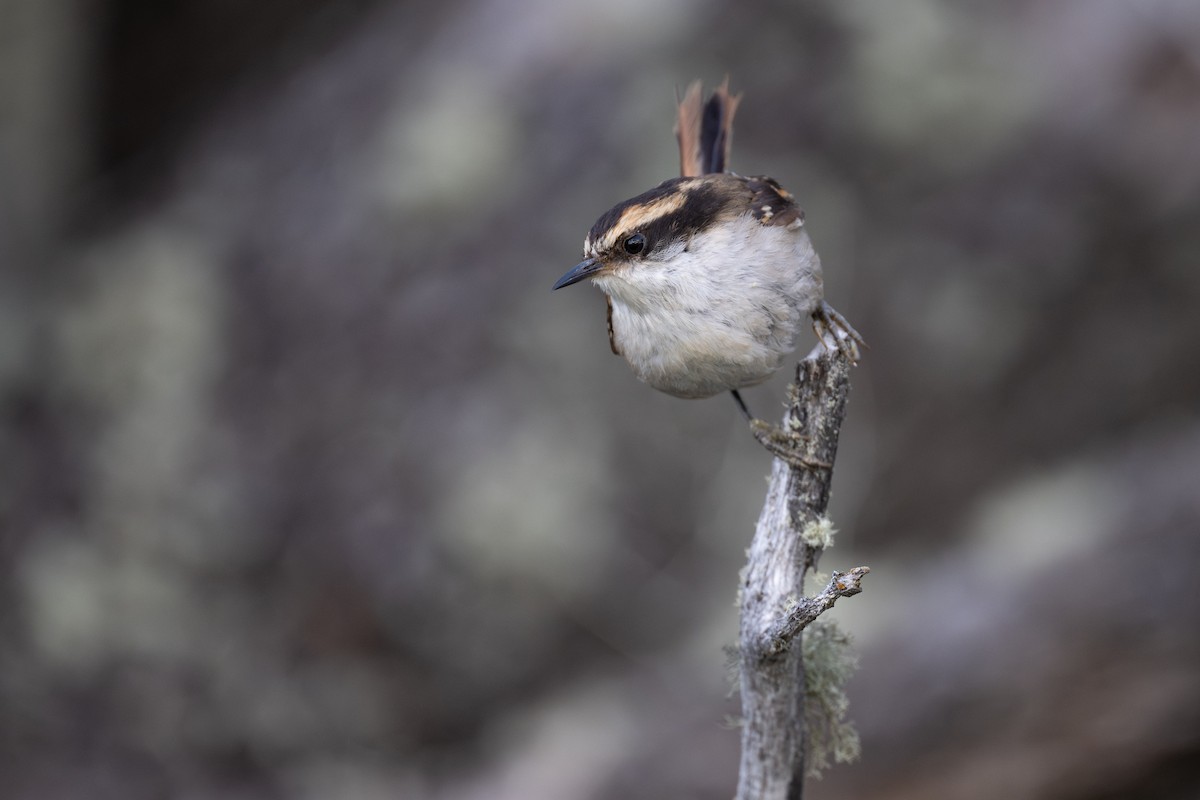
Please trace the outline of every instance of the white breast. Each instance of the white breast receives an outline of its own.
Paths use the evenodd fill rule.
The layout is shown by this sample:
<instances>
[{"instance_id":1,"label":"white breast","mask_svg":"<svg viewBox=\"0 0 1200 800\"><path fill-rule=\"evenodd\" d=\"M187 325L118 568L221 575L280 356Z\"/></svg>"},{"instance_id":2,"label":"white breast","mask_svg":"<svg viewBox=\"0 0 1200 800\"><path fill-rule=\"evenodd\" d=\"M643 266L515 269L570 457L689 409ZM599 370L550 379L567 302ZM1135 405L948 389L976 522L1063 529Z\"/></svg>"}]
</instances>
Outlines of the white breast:
<instances>
[{"instance_id":1,"label":"white breast","mask_svg":"<svg viewBox=\"0 0 1200 800\"><path fill-rule=\"evenodd\" d=\"M726 221L671 249L597 276L594 282L612 298L612 320L615 342L639 379L664 392L681 397L698 398L763 382L781 366L823 295L820 262L804 229L765 226L748 214L732 221Z\"/></svg>"}]
</instances>

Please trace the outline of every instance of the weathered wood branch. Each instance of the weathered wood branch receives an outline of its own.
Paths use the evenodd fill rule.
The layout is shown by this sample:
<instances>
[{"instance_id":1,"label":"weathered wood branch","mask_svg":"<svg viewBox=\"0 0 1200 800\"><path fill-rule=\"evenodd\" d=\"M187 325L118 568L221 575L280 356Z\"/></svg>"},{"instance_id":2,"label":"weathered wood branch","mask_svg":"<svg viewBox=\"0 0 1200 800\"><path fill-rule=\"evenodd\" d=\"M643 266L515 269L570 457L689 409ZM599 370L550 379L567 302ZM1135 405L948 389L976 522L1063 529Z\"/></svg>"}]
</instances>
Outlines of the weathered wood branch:
<instances>
[{"instance_id":1,"label":"weathered wood branch","mask_svg":"<svg viewBox=\"0 0 1200 800\"><path fill-rule=\"evenodd\" d=\"M833 607L838 598L852 596L861 592L861 578L871 571L865 566L859 566L846 573L834 571L826 588L817 596L800 598L762 635L756 651L760 658L772 658L783 654L791 647L793 640L821 614Z\"/></svg>"},{"instance_id":2,"label":"weathered wood branch","mask_svg":"<svg viewBox=\"0 0 1200 800\"><path fill-rule=\"evenodd\" d=\"M835 573L823 591L810 599L803 596L805 574L814 568L833 531L826 514L841 425L846 411L851 363L844 355L819 348L798 364L795 384L790 387L783 427L799 448L790 464L777 457L773 463L768 491L750 548L740 593L740 684L742 700L742 749L737 800L801 799L806 771L805 694L802 631L841 597L858 594L868 567L857 567L846 573Z\"/></svg>"}]
</instances>

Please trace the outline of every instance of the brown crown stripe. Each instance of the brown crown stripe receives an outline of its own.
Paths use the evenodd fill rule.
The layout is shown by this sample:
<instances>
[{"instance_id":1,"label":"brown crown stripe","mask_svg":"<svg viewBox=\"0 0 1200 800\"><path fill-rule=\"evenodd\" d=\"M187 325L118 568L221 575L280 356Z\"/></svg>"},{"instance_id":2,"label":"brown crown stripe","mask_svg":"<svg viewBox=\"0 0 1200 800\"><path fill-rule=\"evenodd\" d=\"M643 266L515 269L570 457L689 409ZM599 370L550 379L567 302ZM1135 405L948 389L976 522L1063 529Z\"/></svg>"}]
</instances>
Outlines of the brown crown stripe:
<instances>
[{"instance_id":1,"label":"brown crown stripe","mask_svg":"<svg viewBox=\"0 0 1200 800\"><path fill-rule=\"evenodd\" d=\"M584 243L585 255L589 257L623 256L619 246L628 235L640 233L647 237L647 246L642 255L649 254L681 236L705 229L729 206L746 209L765 225L788 226L803 220L803 212L788 192L772 179L764 176L744 177L726 173L700 177L671 179L644 193L619 204L602 216L594 225Z\"/></svg>"}]
</instances>

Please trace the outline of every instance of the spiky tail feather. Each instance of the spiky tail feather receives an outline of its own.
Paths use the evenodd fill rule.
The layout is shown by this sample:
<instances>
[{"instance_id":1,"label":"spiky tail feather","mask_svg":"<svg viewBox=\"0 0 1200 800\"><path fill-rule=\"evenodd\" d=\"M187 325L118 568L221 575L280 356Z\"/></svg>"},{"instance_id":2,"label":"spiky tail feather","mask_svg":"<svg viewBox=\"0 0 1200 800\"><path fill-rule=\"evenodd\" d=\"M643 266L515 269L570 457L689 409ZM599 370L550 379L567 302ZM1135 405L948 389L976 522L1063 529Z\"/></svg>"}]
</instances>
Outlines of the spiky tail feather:
<instances>
[{"instance_id":1,"label":"spiky tail feather","mask_svg":"<svg viewBox=\"0 0 1200 800\"><path fill-rule=\"evenodd\" d=\"M701 81L694 81L678 104L676 134L680 150L681 176L688 177L727 171L731 145L733 121L741 96L731 95L728 88L729 81L727 77L724 82L714 90L707 102L703 102Z\"/></svg>"}]
</instances>

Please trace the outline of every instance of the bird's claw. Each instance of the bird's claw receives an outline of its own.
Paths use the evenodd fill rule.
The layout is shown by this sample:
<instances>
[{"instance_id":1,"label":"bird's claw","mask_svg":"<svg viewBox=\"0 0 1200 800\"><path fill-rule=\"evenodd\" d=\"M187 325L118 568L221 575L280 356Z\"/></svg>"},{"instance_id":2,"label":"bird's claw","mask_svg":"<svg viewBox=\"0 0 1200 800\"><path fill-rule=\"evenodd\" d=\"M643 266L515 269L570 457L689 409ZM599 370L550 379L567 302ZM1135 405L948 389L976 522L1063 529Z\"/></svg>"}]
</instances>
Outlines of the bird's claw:
<instances>
[{"instance_id":1,"label":"bird's claw","mask_svg":"<svg viewBox=\"0 0 1200 800\"><path fill-rule=\"evenodd\" d=\"M865 340L842 315L826 302L823 299L811 317L814 332L825 348L831 351L835 350L845 356L851 363L856 365L861 357L859 347L867 347ZM832 339L832 346L828 337Z\"/></svg>"},{"instance_id":2,"label":"bird's claw","mask_svg":"<svg viewBox=\"0 0 1200 800\"><path fill-rule=\"evenodd\" d=\"M796 469L832 469L833 465L808 456L803 451L803 445L807 443L807 439L796 432L786 430L760 419L751 419L749 423L751 431L757 441L773 455Z\"/></svg>"}]
</instances>

